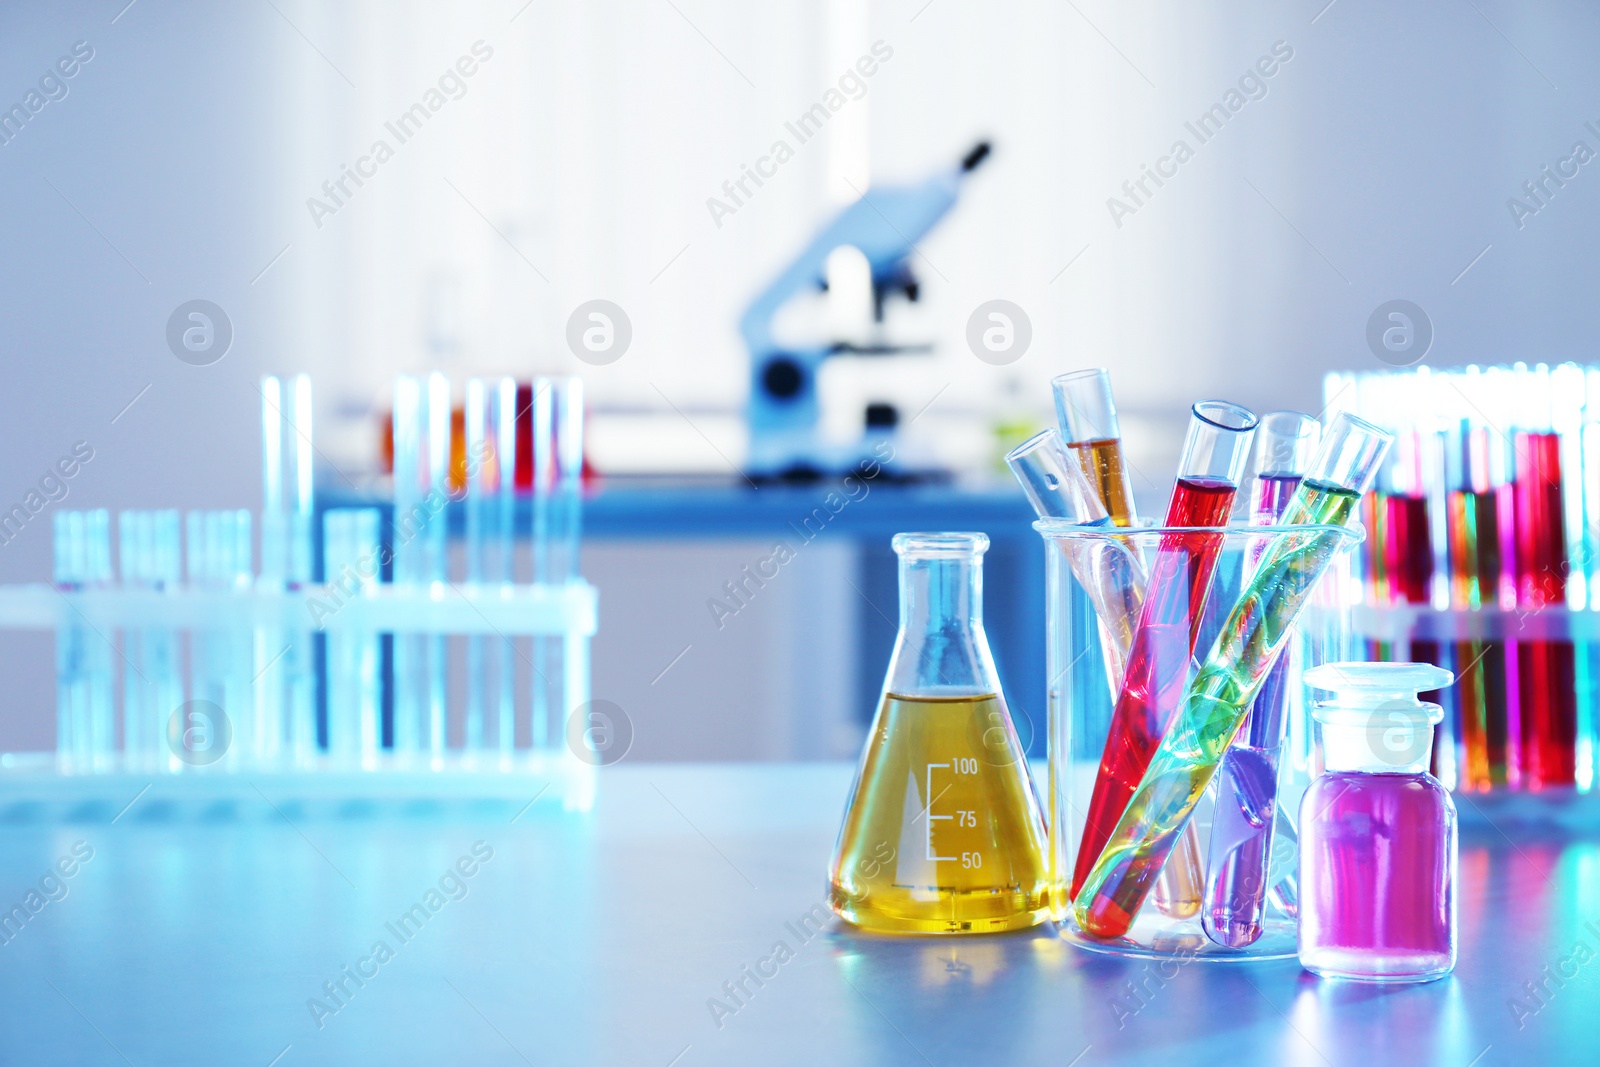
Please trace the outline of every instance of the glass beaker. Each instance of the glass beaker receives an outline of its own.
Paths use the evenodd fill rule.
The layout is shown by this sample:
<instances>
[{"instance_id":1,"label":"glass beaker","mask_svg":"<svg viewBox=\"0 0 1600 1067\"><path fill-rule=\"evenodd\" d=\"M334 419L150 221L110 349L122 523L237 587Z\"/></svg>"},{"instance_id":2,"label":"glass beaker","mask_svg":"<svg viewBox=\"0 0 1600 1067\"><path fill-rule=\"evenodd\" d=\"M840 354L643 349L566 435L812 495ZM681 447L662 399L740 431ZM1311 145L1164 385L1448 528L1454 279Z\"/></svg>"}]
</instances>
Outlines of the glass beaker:
<instances>
[{"instance_id":1,"label":"glass beaker","mask_svg":"<svg viewBox=\"0 0 1600 1067\"><path fill-rule=\"evenodd\" d=\"M829 904L842 918L871 931L904 933L982 933L1027 928L1047 919L1048 891L1043 820L1026 761L1003 696L982 623L981 558L990 543L983 533L900 533L892 541L899 558L900 607L899 631L881 698L851 794L830 870Z\"/></svg>"},{"instance_id":2,"label":"glass beaker","mask_svg":"<svg viewBox=\"0 0 1600 1067\"><path fill-rule=\"evenodd\" d=\"M1297 545L1314 543L1319 537L1337 539L1339 555L1361 541L1361 531L1323 525L1132 528L1085 527L1047 518L1034 524L1047 543L1047 653L1050 767L1049 802L1053 905L1064 935L1086 948L1125 954L1211 959L1287 958L1296 954L1295 923L1282 894L1272 892L1295 874L1294 834L1283 825L1281 813L1294 811L1311 778L1302 761L1285 760L1265 783L1252 783L1250 797L1274 797L1274 805L1253 804L1254 813L1271 810L1280 821L1266 868L1266 904L1258 935L1249 943L1226 947L1208 938L1199 913L1175 914L1154 904L1143 909L1125 936L1095 939L1079 932L1070 917L1070 883L1083 843L1090 802L1106 748L1119 688L1114 649L1107 647L1105 610L1124 601L1096 586L1126 580L1125 575L1148 571L1162 554L1213 552L1218 556L1212 585L1197 627L1203 637L1192 660L1182 642L1172 654L1183 659L1168 668L1188 679L1233 610L1250 572L1249 563L1262 547L1282 537ZM1299 715L1307 705L1301 670L1321 660L1322 644L1297 631L1282 681L1288 717ZM1191 822L1200 856L1210 856L1218 790L1215 783L1200 801ZM1230 783L1230 800L1240 783ZM1127 561L1108 568L1108 560Z\"/></svg>"}]
</instances>

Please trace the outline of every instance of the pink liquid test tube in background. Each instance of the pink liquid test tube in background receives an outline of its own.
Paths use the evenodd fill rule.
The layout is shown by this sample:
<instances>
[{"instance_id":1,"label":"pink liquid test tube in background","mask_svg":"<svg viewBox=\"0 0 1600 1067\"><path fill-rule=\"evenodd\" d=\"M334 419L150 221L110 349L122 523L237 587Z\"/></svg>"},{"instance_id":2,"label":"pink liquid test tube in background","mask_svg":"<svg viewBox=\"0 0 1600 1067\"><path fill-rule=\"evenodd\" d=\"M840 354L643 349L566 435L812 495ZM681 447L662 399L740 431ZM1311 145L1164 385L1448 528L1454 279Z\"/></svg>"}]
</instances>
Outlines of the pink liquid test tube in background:
<instances>
[{"instance_id":1,"label":"pink liquid test tube in background","mask_svg":"<svg viewBox=\"0 0 1600 1067\"><path fill-rule=\"evenodd\" d=\"M1207 596L1223 540L1222 535L1165 534L1157 549L1120 696L1115 707L1085 823L1071 889L1075 896L1132 796L1180 701ZM1168 527L1208 527L1225 525L1247 460L1257 418L1245 408L1218 400L1196 403L1164 525ZM1171 866L1178 867L1164 888L1164 896L1175 904L1187 896L1198 908L1200 885L1198 848L1191 832L1175 853ZM1172 914L1186 909L1170 905L1162 909Z\"/></svg>"},{"instance_id":2,"label":"pink liquid test tube in background","mask_svg":"<svg viewBox=\"0 0 1600 1067\"><path fill-rule=\"evenodd\" d=\"M1219 771L1217 801L1210 840L1202 924L1208 938L1223 947L1242 948L1255 942L1262 935L1277 807L1278 766L1285 735L1291 649L1287 649L1264 682L1238 737L1225 754ZM1282 519L1287 505L1316 454L1321 430L1317 420L1299 412L1281 411L1264 415L1257 433L1257 471L1253 492L1251 519L1253 525L1273 525Z\"/></svg>"}]
</instances>

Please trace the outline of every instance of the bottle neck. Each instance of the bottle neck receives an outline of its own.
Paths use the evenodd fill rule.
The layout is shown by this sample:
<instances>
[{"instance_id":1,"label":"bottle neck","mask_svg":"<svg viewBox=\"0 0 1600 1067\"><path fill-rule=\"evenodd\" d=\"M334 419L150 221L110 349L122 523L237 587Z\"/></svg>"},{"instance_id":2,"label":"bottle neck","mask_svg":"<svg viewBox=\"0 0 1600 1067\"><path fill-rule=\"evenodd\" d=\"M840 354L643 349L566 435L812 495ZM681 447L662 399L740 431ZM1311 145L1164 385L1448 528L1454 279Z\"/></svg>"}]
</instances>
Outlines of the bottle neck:
<instances>
[{"instance_id":1,"label":"bottle neck","mask_svg":"<svg viewBox=\"0 0 1600 1067\"><path fill-rule=\"evenodd\" d=\"M1324 768L1326 772L1406 774L1423 774L1429 770L1434 726L1416 705L1407 709L1343 709L1324 706L1314 711L1320 727ZM1421 704L1421 708L1438 707Z\"/></svg>"}]
</instances>

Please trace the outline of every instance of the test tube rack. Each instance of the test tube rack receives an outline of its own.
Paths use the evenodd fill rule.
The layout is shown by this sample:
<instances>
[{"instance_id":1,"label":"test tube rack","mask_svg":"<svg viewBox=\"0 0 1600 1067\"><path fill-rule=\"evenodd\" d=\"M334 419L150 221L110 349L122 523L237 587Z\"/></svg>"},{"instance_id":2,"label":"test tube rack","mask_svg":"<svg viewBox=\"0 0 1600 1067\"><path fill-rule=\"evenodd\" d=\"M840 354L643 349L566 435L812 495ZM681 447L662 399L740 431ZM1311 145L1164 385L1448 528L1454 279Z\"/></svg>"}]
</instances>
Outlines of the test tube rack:
<instances>
[{"instance_id":1,"label":"test tube rack","mask_svg":"<svg viewBox=\"0 0 1600 1067\"><path fill-rule=\"evenodd\" d=\"M1346 658L1430 662L1456 672L1455 685L1424 698L1444 706L1445 718L1435 737L1434 774L1469 801L1467 811L1587 825L1600 818L1600 434L1600 366L1520 364L1329 374L1323 387L1329 411L1345 410L1381 425L1397 436L1384 471L1362 507L1369 542L1328 585L1335 591L1308 626L1325 631Z\"/></svg>"},{"instance_id":2,"label":"test tube rack","mask_svg":"<svg viewBox=\"0 0 1600 1067\"><path fill-rule=\"evenodd\" d=\"M102 744L82 759L67 751L0 754L0 802L60 793L79 801L91 793L111 798L149 786L155 798L250 796L269 781L278 794L304 799L437 797L517 799L548 785L547 798L570 810L586 810L593 801L593 766L566 744L565 730L553 728L536 746L525 739L512 751L452 749L433 755L379 751L371 758L353 761L330 755L315 743L315 720L298 731L313 743L295 748L292 702L279 702L279 722L267 724L263 682L271 684L292 643L323 638L413 634L477 636L503 643L519 637L555 637L564 651L561 689L579 706L588 700L589 640L598 628L598 595L592 584L574 580L558 585L522 583L481 586L462 583L438 588L373 584L354 594L335 585L312 584L299 589L223 588L192 583L162 589L109 585L72 589L41 583L0 586L0 629L54 629L60 637L72 630L109 651L100 700L109 718L105 741L115 741L114 723L123 723L122 745ZM244 636L255 653L246 665L253 676L243 707L225 708L231 740L216 760L187 761L170 752L135 752L129 742L130 634L187 634L192 669L201 634L228 633ZM314 626L308 604L338 604ZM174 709L169 730L191 727ZM285 646L258 641L259 635L277 635Z\"/></svg>"},{"instance_id":3,"label":"test tube rack","mask_svg":"<svg viewBox=\"0 0 1600 1067\"><path fill-rule=\"evenodd\" d=\"M70 802L127 795L259 799L264 785L296 799L545 799L571 811L592 805L596 754L583 743L589 697L589 642L598 625L598 592L578 575L584 399L578 379L468 382L464 442L448 379L437 374L396 384L393 510L387 519L379 506L319 506L312 487L311 388L306 376L262 379L263 475L259 573L252 569L252 516L244 511L189 513L186 578L181 572L177 512L124 512L119 516L121 582L112 577L111 516L106 512L57 511L54 584L0 586L0 629L54 629L57 648L57 752L0 754L0 801L54 798ZM452 575L451 514L465 516L465 572ZM532 557L533 582L516 581L519 532ZM531 497L532 524L519 530L515 504L521 490Z\"/></svg>"}]
</instances>

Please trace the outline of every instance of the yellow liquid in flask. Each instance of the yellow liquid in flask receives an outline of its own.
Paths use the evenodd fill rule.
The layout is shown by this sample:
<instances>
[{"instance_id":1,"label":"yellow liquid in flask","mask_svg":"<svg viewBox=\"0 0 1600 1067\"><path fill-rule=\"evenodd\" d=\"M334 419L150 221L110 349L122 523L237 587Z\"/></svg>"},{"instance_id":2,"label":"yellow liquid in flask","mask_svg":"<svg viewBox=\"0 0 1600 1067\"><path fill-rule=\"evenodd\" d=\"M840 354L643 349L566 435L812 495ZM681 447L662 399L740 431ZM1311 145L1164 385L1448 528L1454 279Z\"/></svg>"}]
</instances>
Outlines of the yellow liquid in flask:
<instances>
[{"instance_id":1,"label":"yellow liquid in flask","mask_svg":"<svg viewBox=\"0 0 1600 1067\"><path fill-rule=\"evenodd\" d=\"M889 693L879 711L840 839L830 878L830 905L841 917L868 930L903 933L983 933L1027 928L1048 917L1043 824L1022 752L999 696L911 697Z\"/></svg>"}]
</instances>

